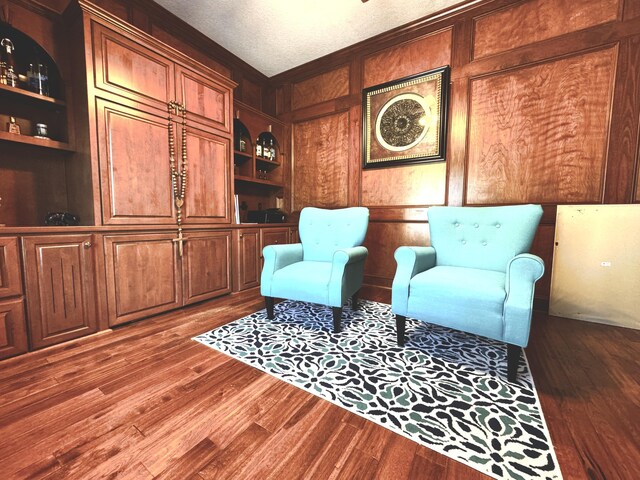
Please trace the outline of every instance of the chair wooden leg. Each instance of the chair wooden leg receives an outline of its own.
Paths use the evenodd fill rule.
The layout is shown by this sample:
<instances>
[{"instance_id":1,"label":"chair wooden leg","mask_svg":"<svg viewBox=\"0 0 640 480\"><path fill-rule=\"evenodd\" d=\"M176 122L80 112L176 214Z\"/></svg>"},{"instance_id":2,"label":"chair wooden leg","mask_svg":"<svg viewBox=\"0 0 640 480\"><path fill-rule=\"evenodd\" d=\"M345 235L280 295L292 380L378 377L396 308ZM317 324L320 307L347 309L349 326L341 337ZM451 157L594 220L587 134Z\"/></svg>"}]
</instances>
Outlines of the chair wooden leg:
<instances>
[{"instance_id":1,"label":"chair wooden leg","mask_svg":"<svg viewBox=\"0 0 640 480\"><path fill-rule=\"evenodd\" d=\"M401 315L396 314L397 339L397 342L398 346L404 346L404 340L406 320L406 317Z\"/></svg>"},{"instance_id":2,"label":"chair wooden leg","mask_svg":"<svg viewBox=\"0 0 640 480\"><path fill-rule=\"evenodd\" d=\"M517 376L518 366L520 358L521 352L521 347L511 344L507 344L507 378L509 382L515 382Z\"/></svg>"},{"instance_id":3,"label":"chair wooden leg","mask_svg":"<svg viewBox=\"0 0 640 480\"><path fill-rule=\"evenodd\" d=\"M272 297L264 297L266 306L267 314L267 318L270 319L274 319L275 315L274 314L274 298Z\"/></svg>"},{"instance_id":4,"label":"chair wooden leg","mask_svg":"<svg viewBox=\"0 0 640 480\"><path fill-rule=\"evenodd\" d=\"M340 333L341 329L341 325L342 307L332 307L333 319L333 333Z\"/></svg>"},{"instance_id":5,"label":"chair wooden leg","mask_svg":"<svg viewBox=\"0 0 640 480\"><path fill-rule=\"evenodd\" d=\"M351 304L352 310L357 310L358 306L358 295L359 291L356 291L352 296L351 298L352 302Z\"/></svg>"}]
</instances>

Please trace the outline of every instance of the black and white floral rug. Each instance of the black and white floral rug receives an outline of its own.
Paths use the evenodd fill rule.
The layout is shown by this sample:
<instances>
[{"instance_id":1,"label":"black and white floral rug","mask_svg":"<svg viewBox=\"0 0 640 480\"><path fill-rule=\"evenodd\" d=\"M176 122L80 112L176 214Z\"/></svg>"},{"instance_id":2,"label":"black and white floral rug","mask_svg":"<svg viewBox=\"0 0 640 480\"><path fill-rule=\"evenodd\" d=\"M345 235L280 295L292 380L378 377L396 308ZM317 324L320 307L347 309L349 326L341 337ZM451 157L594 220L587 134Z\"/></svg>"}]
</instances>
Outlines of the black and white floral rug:
<instances>
[{"instance_id":1,"label":"black and white floral rug","mask_svg":"<svg viewBox=\"0 0 640 480\"><path fill-rule=\"evenodd\" d=\"M562 479L525 356L521 358L517 381L509 384L506 379L506 348L502 343L407 318L407 341L404 348L396 345L395 321L389 305L368 301L360 301L358 310L344 309L341 334L332 334L331 308L303 302L285 301L276 305L276 319L268 320L263 310L198 336L195 340L331 402L442 454L452 458L495 478L526 479Z\"/></svg>"}]
</instances>

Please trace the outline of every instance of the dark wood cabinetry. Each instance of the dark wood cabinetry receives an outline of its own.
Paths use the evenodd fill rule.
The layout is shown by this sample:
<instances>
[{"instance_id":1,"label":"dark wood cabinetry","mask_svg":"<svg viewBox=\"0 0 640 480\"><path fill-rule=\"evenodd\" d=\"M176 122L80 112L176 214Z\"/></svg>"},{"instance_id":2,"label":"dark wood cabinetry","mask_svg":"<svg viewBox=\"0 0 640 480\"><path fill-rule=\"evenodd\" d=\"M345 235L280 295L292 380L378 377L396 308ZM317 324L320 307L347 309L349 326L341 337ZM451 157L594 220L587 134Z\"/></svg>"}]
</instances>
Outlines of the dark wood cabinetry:
<instances>
[{"instance_id":1,"label":"dark wood cabinetry","mask_svg":"<svg viewBox=\"0 0 640 480\"><path fill-rule=\"evenodd\" d=\"M226 230L207 232L191 233L187 234L182 261L183 287L183 296L185 305L216 297L231 292L231 231Z\"/></svg>"},{"instance_id":2,"label":"dark wood cabinetry","mask_svg":"<svg viewBox=\"0 0 640 480\"><path fill-rule=\"evenodd\" d=\"M171 233L160 233L158 234L108 235L104 237L108 308L108 324L112 326L127 322L182 306L182 274L174 240L175 236Z\"/></svg>"},{"instance_id":3,"label":"dark wood cabinetry","mask_svg":"<svg viewBox=\"0 0 640 480\"><path fill-rule=\"evenodd\" d=\"M26 352L28 347L22 291L22 284L17 237L0 237L0 359Z\"/></svg>"},{"instance_id":4,"label":"dark wood cabinetry","mask_svg":"<svg viewBox=\"0 0 640 480\"><path fill-rule=\"evenodd\" d=\"M260 281L261 268L260 259L261 254L260 245L260 228L247 228L234 231L234 240L235 246L234 251L235 263L234 290L239 291L258 286Z\"/></svg>"},{"instance_id":5,"label":"dark wood cabinetry","mask_svg":"<svg viewBox=\"0 0 640 480\"><path fill-rule=\"evenodd\" d=\"M269 245L287 244L290 243L290 231L289 227L275 227L267 229L262 229L261 234L261 253L263 248Z\"/></svg>"},{"instance_id":6,"label":"dark wood cabinetry","mask_svg":"<svg viewBox=\"0 0 640 480\"><path fill-rule=\"evenodd\" d=\"M62 235L58 236L46 236L26 237L22 239L23 258L25 269L25 282L27 294L27 309L31 348L39 348L82 336L95 332L98 328L97 317L99 313L98 302L95 250L97 246L93 235Z\"/></svg>"}]
</instances>

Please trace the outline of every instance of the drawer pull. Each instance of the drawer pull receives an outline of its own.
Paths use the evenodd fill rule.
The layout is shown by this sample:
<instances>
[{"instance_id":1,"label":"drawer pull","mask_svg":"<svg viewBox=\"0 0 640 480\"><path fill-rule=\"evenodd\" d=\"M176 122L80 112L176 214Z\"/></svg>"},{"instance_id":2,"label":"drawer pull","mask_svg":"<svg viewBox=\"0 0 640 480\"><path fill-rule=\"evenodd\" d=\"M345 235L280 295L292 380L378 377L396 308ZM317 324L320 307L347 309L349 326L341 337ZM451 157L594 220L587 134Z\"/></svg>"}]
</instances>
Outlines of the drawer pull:
<instances>
[{"instance_id":1,"label":"drawer pull","mask_svg":"<svg viewBox=\"0 0 640 480\"><path fill-rule=\"evenodd\" d=\"M86 241L85 243L84 241L83 247L87 249L91 248L92 244L90 241Z\"/></svg>"}]
</instances>

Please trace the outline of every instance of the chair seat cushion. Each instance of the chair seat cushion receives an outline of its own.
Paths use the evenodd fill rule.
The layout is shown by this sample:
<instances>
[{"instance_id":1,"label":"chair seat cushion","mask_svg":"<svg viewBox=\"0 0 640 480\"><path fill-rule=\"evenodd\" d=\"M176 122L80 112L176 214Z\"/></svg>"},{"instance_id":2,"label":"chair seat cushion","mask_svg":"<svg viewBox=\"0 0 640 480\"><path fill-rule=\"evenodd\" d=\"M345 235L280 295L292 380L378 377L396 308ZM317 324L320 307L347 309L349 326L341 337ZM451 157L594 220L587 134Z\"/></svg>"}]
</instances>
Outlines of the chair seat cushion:
<instances>
[{"instance_id":1,"label":"chair seat cushion","mask_svg":"<svg viewBox=\"0 0 640 480\"><path fill-rule=\"evenodd\" d=\"M410 282L408 306L408 316L413 318L480 335L499 340L503 339L504 328L503 321L503 306L506 298L505 283L505 273L495 271L453 266L436 266L413 277Z\"/></svg>"},{"instance_id":2,"label":"chair seat cushion","mask_svg":"<svg viewBox=\"0 0 640 480\"><path fill-rule=\"evenodd\" d=\"M332 269L332 262L306 261L301 261L287 266L277 271L273 274L271 293L273 297L316 303L325 305L329 305L329 292L328 287Z\"/></svg>"}]
</instances>

